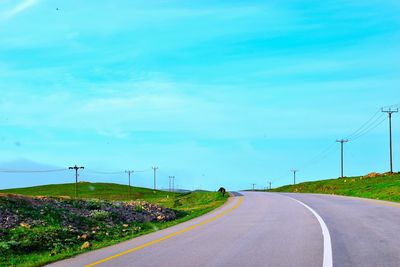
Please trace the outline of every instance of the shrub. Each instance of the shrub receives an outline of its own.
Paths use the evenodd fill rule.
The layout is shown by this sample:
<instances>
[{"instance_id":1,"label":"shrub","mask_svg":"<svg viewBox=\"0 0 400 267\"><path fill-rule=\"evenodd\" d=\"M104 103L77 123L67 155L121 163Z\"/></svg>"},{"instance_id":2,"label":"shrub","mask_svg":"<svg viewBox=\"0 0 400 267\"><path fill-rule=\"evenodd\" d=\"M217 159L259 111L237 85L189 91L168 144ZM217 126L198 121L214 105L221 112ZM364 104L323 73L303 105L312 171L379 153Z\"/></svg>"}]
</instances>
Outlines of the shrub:
<instances>
[{"instance_id":1,"label":"shrub","mask_svg":"<svg viewBox=\"0 0 400 267\"><path fill-rule=\"evenodd\" d=\"M135 211L138 212L142 212L143 211L143 207L140 205L136 205L135 207Z\"/></svg>"},{"instance_id":2,"label":"shrub","mask_svg":"<svg viewBox=\"0 0 400 267\"><path fill-rule=\"evenodd\" d=\"M98 220L102 220L105 219L110 216L110 212L102 210L94 210L96 211L92 211L90 216L94 219Z\"/></svg>"}]
</instances>

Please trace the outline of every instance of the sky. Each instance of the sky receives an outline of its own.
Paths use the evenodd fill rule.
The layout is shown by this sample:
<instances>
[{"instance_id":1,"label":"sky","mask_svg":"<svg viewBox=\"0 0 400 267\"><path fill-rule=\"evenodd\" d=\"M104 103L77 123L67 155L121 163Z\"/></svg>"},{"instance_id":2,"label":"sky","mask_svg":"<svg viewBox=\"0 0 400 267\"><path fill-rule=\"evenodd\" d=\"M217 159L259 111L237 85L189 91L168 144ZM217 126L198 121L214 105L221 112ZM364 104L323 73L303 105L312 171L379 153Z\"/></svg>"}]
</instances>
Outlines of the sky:
<instances>
[{"instance_id":1,"label":"sky","mask_svg":"<svg viewBox=\"0 0 400 267\"><path fill-rule=\"evenodd\" d=\"M335 139L348 137L367 121L365 133L345 144L345 176L389 171L388 125L384 114L379 112L380 107L399 107L400 101L400 4L399 0L273 1L155 1L0 0L0 170L43 170L63 168L77 164L86 168L80 175L80 180L127 183L126 174L100 174L134 169L133 185L151 187L153 183L152 166L158 166L157 188L168 188L168 176L175 175L178 188L216 190L221 186L234 190L250 188L253 183L259 188L264 188L270 180L274 186L292 183L291 169L298 169L297 182L339 177L340 173L340 151ZM72 171L49 173L0 173L0 188L6 188L75 181ZM393 114L394 169L400 171L400 114Z\"/></svg>"}]
</instances>

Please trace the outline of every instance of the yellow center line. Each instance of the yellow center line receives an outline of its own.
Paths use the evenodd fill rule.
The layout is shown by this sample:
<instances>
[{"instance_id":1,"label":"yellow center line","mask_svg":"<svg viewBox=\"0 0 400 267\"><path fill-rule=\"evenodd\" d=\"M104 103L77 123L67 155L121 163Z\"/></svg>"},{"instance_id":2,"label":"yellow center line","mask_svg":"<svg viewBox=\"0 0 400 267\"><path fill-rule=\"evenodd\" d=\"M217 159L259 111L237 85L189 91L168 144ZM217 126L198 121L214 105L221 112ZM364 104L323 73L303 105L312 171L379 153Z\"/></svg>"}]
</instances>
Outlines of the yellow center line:
<instances>
[{"instance_id":1,"label":"yellow center line","mask_svg":"<svg viewBox=\"0 0 400 267\"><path fill-rule=\"evenodd\" d=\"M122 256L147 247L163 241L178 235L189 231L199 227L210 222L214 221L232 211L236 209L242 203L243 199L243 197L239 197L239 199L236 204L227 210L218 214L218 215L188 227L160 238L146 243L136 247L130 249L111 256L86 265L85 266L85 267L89 267L98 265L100 264L111 260Z\"/></svg>"}]
</instances>

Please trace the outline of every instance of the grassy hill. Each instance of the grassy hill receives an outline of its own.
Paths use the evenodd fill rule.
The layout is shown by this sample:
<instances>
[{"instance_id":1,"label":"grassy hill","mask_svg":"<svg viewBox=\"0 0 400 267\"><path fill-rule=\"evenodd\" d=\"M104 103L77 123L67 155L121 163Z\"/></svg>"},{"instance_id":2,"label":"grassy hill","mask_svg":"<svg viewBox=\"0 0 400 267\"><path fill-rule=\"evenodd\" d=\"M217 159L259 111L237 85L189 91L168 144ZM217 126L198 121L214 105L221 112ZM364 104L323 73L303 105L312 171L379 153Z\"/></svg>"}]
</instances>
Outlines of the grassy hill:
<instances>
[{"instance_id":1,"label":"grassy hill","mask_svg":"<svg viewBox=\"0 0 400 267\"><path fill-rule=\"evenodd\" d=\"M186 216L193 217L203 214L224 203L227 197L222 198L218 193L214 192L199 192L201 191L182 193L175 193L163 191L153 191L152 189L136 187L131 187L131 193L129 196L129 187L125 185L109 183L94 183L82 182L78 184L78 198L83 199L95 199L115 201L140 200L160 205L164 207L175 209L178 211L184 212ZM22 188L0 190L0 193L30 196L63 197L66 198L74 198L75 192L75 183L68 183L66 184L55 184Z\"/></svg>"},{"instance_id":2,"label":"grassy hill","mask_svg":"<svg viewBox=\"0 0 400 267\"><path fill-rule=\"evenodd\" d=\"M140 199L148 201L159 201L160 198L165 198L168 196L173 196L179 194L163 191L154 191L150 189L137 187L131 187L131 195L129 195L129 187L125 185L109 183L96 183L80 182L78 185L78 197L81 198L88 199L93 198L107 200L133 200ZM1 193L8 193L25 195L30 196L58 196L75 197L75 183L68 183L66 184L55 184L22 188L9 189L5 190L0 190Z\"/></svg>"},{"instance_id":3,"label":"grassy hill","mask_svg":"<svg viewBox=\"0 0 400 267\"><path fill-rule=\"evenodd\" d=\"M79 199L74 198L74 184L68 184L48 185L4 190L0 190L0 246L0 266L39 266L84 252L117 243L137 236L168 227L201 215L210 211L225 203L227 196L223 197L218 192L202 192L174 193L143 188L132 187L130 197L127 185L101 183L79 183ZM134 218L147 218L146 221Z\"/></svg>"},{"instance_id":4,"label":"grassy hill","mask_svg":"<svg viewBox=\"0 0 400 267\"><path fill-rule=\"evenodd\" d=\"M295 185L289 185L270 190L268 191L277 192L287 192L310 193L335 194L339 195L359 197L400 202L400 174L398 173L393 175L381 174L373 174L359 177L350 177L317 181L311 182L306 182Z\"/></svg>"}]
</instances>

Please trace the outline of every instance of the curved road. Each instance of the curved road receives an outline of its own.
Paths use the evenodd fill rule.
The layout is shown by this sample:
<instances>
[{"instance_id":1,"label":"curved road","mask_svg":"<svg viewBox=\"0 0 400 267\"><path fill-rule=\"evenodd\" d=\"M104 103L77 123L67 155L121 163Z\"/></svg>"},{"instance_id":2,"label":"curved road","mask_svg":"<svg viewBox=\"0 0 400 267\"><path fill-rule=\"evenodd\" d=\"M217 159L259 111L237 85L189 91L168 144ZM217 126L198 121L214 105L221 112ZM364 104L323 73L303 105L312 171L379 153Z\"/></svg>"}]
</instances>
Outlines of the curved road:
<instances>
[{"instance_id":1,"label":"curved road","mask_svg":"<svg viewBox=\"0 0 400 267\"><path fill-rule=\"evenodd\" d=\"M297 266L314 267L347 266L396 267L400 266L400 204L388 202L336 196L311 194L288 194L253 192L242 192L229 200L226 205L206 215L173 227L144 236L113 246L83 254L73 258L55 263L49 266L138 266L142 267L153 266L183 267L192 266L280 266L290 267Z\"/></svg>"}]
</instances>

